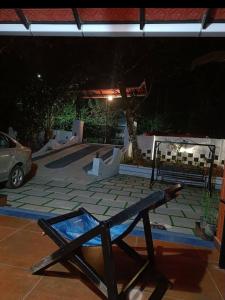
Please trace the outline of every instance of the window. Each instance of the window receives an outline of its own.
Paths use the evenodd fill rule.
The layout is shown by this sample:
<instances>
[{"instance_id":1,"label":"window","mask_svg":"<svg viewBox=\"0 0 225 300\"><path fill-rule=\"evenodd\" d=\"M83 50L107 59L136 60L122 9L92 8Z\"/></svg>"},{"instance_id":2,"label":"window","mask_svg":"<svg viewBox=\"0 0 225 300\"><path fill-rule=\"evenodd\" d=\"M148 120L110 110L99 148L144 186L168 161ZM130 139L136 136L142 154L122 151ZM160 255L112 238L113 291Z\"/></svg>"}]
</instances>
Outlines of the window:
<instances>
[{"instance_id":1,"label":"window","mask_svg":"<svg viewBox=\"0 0 225 300\"><path fill-rule=\"evenodd\" d=\"M4 136L0 134L0 149L5 148L9 148L9 143Z\"/></svg>"},{"instance_id":2,"label":"window","mask_svg":"<svg viewBox=\"0 0 225 300\"><path fill-rule=\"evenodd\" d=\"M16 145L14 141L10 138L2 134L0 134L0 149L3 148L12 148L16 147Z\"/></svg>"}]
</instances>

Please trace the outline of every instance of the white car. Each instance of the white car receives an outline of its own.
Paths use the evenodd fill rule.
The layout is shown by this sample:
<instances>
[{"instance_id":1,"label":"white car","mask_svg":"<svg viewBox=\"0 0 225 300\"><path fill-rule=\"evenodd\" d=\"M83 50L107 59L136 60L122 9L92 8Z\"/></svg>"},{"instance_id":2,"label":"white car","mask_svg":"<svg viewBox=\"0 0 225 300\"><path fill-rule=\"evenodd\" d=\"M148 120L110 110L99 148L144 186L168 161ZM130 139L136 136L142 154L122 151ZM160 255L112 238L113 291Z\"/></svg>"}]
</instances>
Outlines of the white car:
<instances>
[{"instance_id":1,"label":"white car","mask_svg":"<svg viewBox=\"0 0 225 300\"><path fill-rule=\"evenodd\" d=\"M18 188L23 184L25 176L30 172L31 168L31 153L32 155L31 149L23 146L15 140L8 135L0 131L0 182L6 182L6 186L10 188Z\"/></svg>"}]
</instances>

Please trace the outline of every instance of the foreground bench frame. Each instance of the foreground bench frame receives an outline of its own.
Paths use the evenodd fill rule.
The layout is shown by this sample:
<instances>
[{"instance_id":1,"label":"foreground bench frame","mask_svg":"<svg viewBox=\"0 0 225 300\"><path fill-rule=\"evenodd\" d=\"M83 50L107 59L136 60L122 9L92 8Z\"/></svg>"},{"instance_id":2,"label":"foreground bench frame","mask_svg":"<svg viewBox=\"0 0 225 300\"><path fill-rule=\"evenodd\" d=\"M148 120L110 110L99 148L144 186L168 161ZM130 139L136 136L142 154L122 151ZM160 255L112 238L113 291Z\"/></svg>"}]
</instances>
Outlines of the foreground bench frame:
<instances>
[{"instance_id":1,"label":"foreground bench frame","mask_svg":"<svg viewBox=\"0 0 225 300\"><path fill-rule=\"evenodd\" d=\"M41 274L44 270L57 263L62 263L69 271L74 271L80 269L99 290L105 295L107 299L112 300L125 299L126 295L137 282L142 274L147 271L157 280L157 284L156 288L149 299L161 299L170 284L166 278L155 270L154 259L154 252L151 228L149 217L149 210L156 208L176 197L178 191L182 190L182 186L178 184L164 191L158 191L153 193L114 216L105 221L99 221L95 218L99 223L99 225L70 242L63 238L51 225L80 215L88 212L83 207L74 212L59 216L47 220L41 219L37 222L44 231L60 248L50 255L44 258L37 264L32 267L32 274ZM140 269L126 286L125 286L120 294L118 294L115 269L115 264L112 249L112 244L115 244L124 251L127 255L141 265ZM80 248L84 243L99 235L101 236L102 244L102 249L104 264L104 279L97 273L94 268L83 259L80 254ZM122 239L129 234L140 220L143 220L144 234L146 242L147 260L145 259L126 243ZM121 224L134 216L136 216L125 232L112 241L111 239L110 230L113 226Z\"/></svg>"}]
</instances>

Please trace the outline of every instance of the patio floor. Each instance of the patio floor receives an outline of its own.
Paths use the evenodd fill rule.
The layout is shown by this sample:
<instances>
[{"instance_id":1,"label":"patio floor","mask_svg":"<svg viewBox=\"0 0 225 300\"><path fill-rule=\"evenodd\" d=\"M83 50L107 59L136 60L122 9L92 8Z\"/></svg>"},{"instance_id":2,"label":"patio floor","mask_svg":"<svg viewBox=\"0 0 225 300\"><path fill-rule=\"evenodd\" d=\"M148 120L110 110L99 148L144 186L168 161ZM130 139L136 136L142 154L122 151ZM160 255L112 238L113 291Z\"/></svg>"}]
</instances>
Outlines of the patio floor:
<instances>
[{"instance_id":1,"label":"patio floor","mask_svg":"<svg viewBox=\"0 0 225 300\"><path fill-rule=\"evenodd\" d=\"M1 299L7 300L16 299L43 299L47 300L66 299L80 299L84 300L89 299L102 299L104 298L93 289L90 289L91 285L87 286L87 282L80 273L72 275L60 265L55 265L43 276L35 275L31 275L30 268L36 262L56 249L56 246L46 236L42 236L40 230L34 221L5 216L0 216L0 279ZM220 300L225 299L225 271L218 268L218 254L216 250L209 250L164 242L154 241L156 256L156 266L163 273L174 283L174 287L166 292L163 300ZM132 270L131 263L127 269L128 262L116 248L114 248L115 255L121 271L118 274L119 289ZM129 299L136 300L141 300L148 299L153 287L151 284L145 282L131 291ZM129 236L126 240L132 245L143 255L145 255L145 247L143 239Z\"/></svg>"},{"instance_id":2,"label":"patio floor","mask_svg":"<svg viewBox=\"0 0 225 300\"><path fill-rule=\"evenodd\" d=\"M12 189L0 188L0 194L8 194L8 203L13 207L17 207L21 209L30 210L41 212L49 212L57 214L62 214L76 209L81 206L86 208L90 212L94 214L99 220L103 220L115 214L142 198L156 190L165 189L169 185L156 182L153 187L153 191L149 189L149 180L144 178L137 177L126 175L118 175L111 178L86 185L80 185L74 182L54 180L49 177L34 177L22 187L17 189ZM194 235L195 222L199 220L202 213L201 201L203 196L203 189L199 188L186 186L178 197L150 213L150 219L152 223L163 225L168 231ZM141 223L137 226L142 227Z\"/></svg>"}]
</instances>

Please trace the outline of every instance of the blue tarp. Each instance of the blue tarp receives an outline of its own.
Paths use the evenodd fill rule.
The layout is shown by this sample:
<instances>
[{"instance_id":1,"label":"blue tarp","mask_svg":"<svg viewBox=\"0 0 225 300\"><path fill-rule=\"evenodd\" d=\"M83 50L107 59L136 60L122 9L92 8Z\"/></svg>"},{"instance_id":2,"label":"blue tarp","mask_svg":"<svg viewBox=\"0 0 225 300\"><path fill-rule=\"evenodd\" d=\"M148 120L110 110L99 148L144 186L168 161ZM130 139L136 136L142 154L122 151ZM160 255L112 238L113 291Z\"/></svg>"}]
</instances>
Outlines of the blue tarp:
<instances>
[{"instance_id":1,"label":"blue tarp","mask_svg":"<svg viewBox=\"0 0 225 300\"><path fill-rule=\"evenodd\" d=\"M64 221L62 221L52 225L53 228L61 235L66 239L70 241L74 240L80 236L94 228L99 225L99 222L86 213L83 214L75 217ZM112 242L114 240L123 233L124 233L130 224L122 224L114 226L110 230L111 238ZM83 244L83 246L98 246L102 244L100 235L99 235L90 240Z\"/></svg>"}]
</instances>

